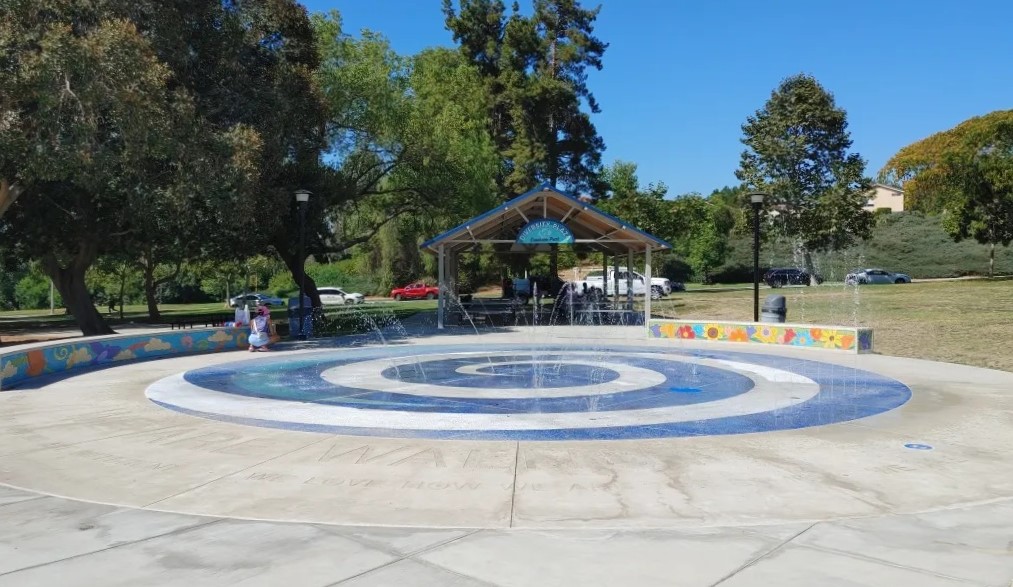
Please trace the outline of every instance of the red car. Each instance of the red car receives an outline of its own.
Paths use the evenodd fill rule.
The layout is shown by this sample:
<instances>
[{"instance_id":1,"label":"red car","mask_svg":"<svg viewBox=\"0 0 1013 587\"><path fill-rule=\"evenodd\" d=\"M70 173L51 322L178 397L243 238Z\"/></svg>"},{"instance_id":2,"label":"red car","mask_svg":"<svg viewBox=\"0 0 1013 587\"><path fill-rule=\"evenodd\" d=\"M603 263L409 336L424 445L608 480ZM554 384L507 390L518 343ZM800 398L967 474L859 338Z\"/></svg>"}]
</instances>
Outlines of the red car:
<instances>
[{"instance_id":1,"label":"red car","mask_svg":"<svg viewBox=\"0 0 1013 587\"><path fill-rule=\"evenodd\" d=\"M421 299L435 299L439 293L439 288L435 286L429 286L422 283L416 283L399 288L396 288L391 291L391 297L398 301L402 300Z\"/></svg>"}]
</instances>

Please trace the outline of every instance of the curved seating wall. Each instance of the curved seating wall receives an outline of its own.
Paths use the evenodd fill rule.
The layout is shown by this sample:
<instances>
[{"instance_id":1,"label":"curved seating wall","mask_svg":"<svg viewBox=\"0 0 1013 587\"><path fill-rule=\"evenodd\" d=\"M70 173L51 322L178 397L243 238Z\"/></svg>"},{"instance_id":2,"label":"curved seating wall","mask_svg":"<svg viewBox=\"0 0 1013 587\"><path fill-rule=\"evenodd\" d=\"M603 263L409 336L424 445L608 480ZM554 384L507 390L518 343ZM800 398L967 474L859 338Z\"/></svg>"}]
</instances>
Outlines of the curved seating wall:
<instances>
[{"instance_id":1,"label":"curved seating wall","mask_svg":"<svg viewBox=\"0 0 1013 587\"><path fill-rule=\"evenodd\" d=\"M720 342L732 342L808 348L821 348L856 353L868 353L873 351L873 330L868 328L796 324L712 321L699 321L651 319L649 330L649 338L696 340Z\"/></svg>"},{"instance_id":2,"label":"curved seating wall","mask_svg":"<svg viewBox=\"0 0 1013 587\"><path fill-rule=\"evenodd\" d=\"M219 327L158 333L115 335L91 338L66 340L0 353L0 390L5 390L34 377L70 370L100 366L123 361L236 350L246 348L248 332L245 328Z\"/></svg>"}]
</instances>

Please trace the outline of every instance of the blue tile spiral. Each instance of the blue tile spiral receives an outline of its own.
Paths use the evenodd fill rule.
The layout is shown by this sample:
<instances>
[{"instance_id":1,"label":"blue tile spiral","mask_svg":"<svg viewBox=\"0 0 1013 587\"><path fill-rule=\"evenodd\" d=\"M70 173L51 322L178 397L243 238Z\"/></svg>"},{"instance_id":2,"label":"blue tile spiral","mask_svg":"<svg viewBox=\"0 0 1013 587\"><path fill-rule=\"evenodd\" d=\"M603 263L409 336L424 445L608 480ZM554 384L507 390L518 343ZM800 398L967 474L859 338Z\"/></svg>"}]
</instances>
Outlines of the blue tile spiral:
<instances>
[{"instance_id":1,"label":"blue tile spiral","mask_svg":"<svg viewBox=\"0 0 1013 587\"><path fill-rule=\"evenodd\" d=\"M153 400L167 408L199 416L251 425L337 434L414 438L508 440L580 440L652 438L766 432L838 423L879 414L904 404L912 396L909 388L899 381L871 372L828 362L737 352L626 346L605 347L544 345L521 348L517 345L484 345L480 348L458 345L411 346L346 349L299 355L278 355L188 371L183 376L184 382L213 394L357 409L375 415L376 426L324 425L285 420L283 409L269 419L194 409L163 398ZM699 363L706 358L786 371L809 379L820 387L812 397L789 405L773 404L763 412L678 421L595 426L596 417L615 413L635 419L638 410L676 409L722 401L724 406L754 391L754 378L732 369ZM440 415L466 414L485 415L494 423L531 414L587 415L580 426L531 429L432 429L384 426L385 411ZM359 388L352 384L337 384L324 378L327 372L340 373L365 361L390 361L390 365L376 369L377 381L389 382L389 390ZM620 371L627 367L653 372L652 384L626 380ZM454 389L456 393L412 392L413 386L425 384L424 390ZM519 397L496 397L495 390L514 390ZM603 393L580 393L591 385Z\"/></svg>"}]
</instances>

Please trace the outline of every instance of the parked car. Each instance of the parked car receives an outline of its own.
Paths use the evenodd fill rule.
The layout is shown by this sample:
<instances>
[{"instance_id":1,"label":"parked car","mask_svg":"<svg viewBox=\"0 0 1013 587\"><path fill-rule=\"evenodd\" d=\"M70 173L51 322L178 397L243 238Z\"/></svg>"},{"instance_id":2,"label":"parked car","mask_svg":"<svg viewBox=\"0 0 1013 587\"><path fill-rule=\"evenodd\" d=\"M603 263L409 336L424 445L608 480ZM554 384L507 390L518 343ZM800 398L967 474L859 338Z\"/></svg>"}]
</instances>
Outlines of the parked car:
<instances>
[{"instance_id":1,"label":"parked car","mask_svg":"<svg viewBox=\"0 0 1013 587\"><path fill-rule=\"evenodd\" d=\"M812 280L810 274L801 269L795 268L773 268L766 272L763 279L766 284L773 288L782 287L788 285L810 285ZM816 279L817 284L822 283L823 278L817 274Z\"/></svg>"},{"instance_id":2,"label":"parked car","mask_svg":"<svg viewBox=\"0 0 1013 587\"><path fill-rule=\"evenodd\" d=\"M616 280L618 277L618 291L620 296L627 295L627 279L631 278L633 295L644 295L647 289L645 276L635 271L628 271L626 267L618 267L618 274L615 267L609 267L607 280L603 279L605 274L603 270L592 271L586 276L585 280L576 282L578 289L582 288L585 283L589 290L615 295L616 285ZM652 299L658 299L669 294L674 290L679 291L685 287L681 284L672 282L666 278L652 277L650 290Z\"/></svg>"},{"instance_id":3,"label":"parked car","mask_svg":"<svg viewBox=\"0 0 1013 587\"><path fill-rule=\"evenodd\" d=\"M344 295L345 300L345 304L351 305L354 304L360 304L364 303L365 299L364 294L357 292L348 292L339 288L335 288Z\"/></svg>"},{"instance_id":4,"label":"parked car","mask_svg":"<svg viewBox=\"0 0 1013 587\"><path fill-rule=\"evenodd\" d=\"M250 293L236 296L230 299L230 306L234 308L240 307L244 305L255 306L263 305L268 306L285 306L285 301L280 298L261 293Z\"/></svg>"},{"instance_id":5,"label":"parked car","mask_svg":"<svg viewBox=\"0 0 1013 587\"><path fill-rule=\"evenodd\" d=\"M345 305L360 304L364 302L364 296L360 293L353 293L347 292L338 287L330 286L318 287L322 305Z\"/></svg>"},{"instance_id":6,"label":"parked car","mask_svg":"<svg viewBox=\"0 0 1013 587\"><path fill-rule=\"evenodd\" d=\"M431 286L421 283L415 283L400 288L396 288L391 291L390 296L395 300L430 299L435 299L439 293L439 288L435 286Z\"/></svg>"},{"instance_id":7,"label":"parked car","mask_svg":"<svg viewBox=\"0 0 1013 587\"><path fill-rule=\"evenodd\" d=\"M845 279L845 283L850 285L867 284L894 284L911 283L911 278L906 274L889 272L881 269L868 268L866 269L858 269L848 273Z\"/></svg>"}]
</instances>

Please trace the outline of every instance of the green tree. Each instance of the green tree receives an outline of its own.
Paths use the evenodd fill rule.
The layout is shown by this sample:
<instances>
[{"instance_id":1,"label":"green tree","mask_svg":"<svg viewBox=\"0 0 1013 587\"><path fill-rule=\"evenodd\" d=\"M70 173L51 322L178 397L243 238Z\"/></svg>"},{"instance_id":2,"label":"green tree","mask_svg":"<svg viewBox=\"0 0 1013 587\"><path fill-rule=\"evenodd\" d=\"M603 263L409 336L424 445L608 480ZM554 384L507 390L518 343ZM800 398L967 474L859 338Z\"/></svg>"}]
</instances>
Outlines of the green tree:
<instances>
[{"instance_id":1,"label":"green tree","mask_svg":"<svg viewBox=\"0 0 1013 587\"><path fill-rule=\"evenodd\" d=\"M42 0L10 0L6 16L0 22L0 69L5 73L0 98L0 169L8 208L3 218L7 231L31 257L39 258L85 335L112 332L93 305L85 281L85 273L102 251L116 247L128 221L123 201L155 188L141 170L160 165L169 166L175 147L170 129L174 118L187 110L187 99L169 87L170 73L132 22L97 10L94 5Z\"/></svg>"},{"instance_id":2,"label":"green tree","mask_svg":"<svg viewBox=\"0 0 1013 587\"><path fill-rule=\"evenodd\" d=\"M19 309L39 309L49 307L50 299L50 280L45 274L33 267L18 280L14 288L14 296L15 306ZM58 293L54 300L55 307L60 307L63 303Z\"/></svg>"},{"instance_id":3,"label":"green tree","mask_svg":"<svg viewBox=\"0 0 1013 587\"><path fill-rule=\"evenodd\" d=\"M943 213L943 226L955 241L971 238L989 246L989 277L994 275L996 243L1008 246L1013 240L1013 110L1003 110L967 120L952 129L938 133L904 148L888 161L880 174L887 181L904 182L905 197L920 208Z\"/></svg>"},{"instance_id":4,"label":"green tree","mask_svg":"<svg viewBox=\"0 0 1013 587\"><path fill-rule=\"evenodd\" d=\"M456 11L452 0L444 0L445 22L467 59L478 67L488 90L488 125L503 162L497 183L506 196L523 192L542 180L574 190L594 189L604 144L589 116L601 109L586 83L587 68L602 69L602 56L608 45L594 36L593 29L600 7L592 10L583 9L577 0L535 0L533 14L526 16L520 14L517 3L508 17L503 2L496 0L461 0Z\"/></svg>"},{"instance_id":5,"label":"green tree","mask_svg":"<svg viewBox=\"0 0 1013 587\"><path fill-rule=\"evenodd\" d=\"M343 33L338 13L314 19L322 60L318 81L328 107L328 187L316 201L320 214L308 253L321 258L342 255L354 247L369 243L368 266L384 275L379 281L389 284L404 271L391 268L404 265L401 256L415 257L407 263L419 267L417 246L420 234L457 222L493 204L497 156L486 126L485 90L475 68L454 51L430 49L410 58L397 55L382 36L366 31L360 40ZM315 281L307 279L307 289L314 295ZM385 245L391 242L399 243L395 248Z\"/></svg>"},{"instance_id":6,"label":"green tree","mask_svg":"<svg viewBox=\"0 0 1013 587\"><path fill-rule=\"evenodd\" d=\"M309 204L307 221L311 236L326 233L323 201L335 185L322 161L328 110L316 76L321 60L316 33L305 8L294 0L249 0L241 2L198 1L199 11L187 3L154 3L149 12L163 33L156 37L157 47L182 84L196 97L197 112L204 127L227 139L215 152L226 159L221 170L204 170L189 166L216 180L186 206L197 211L202 234L195 238L181 232L175 242L167 240L166 255L153 255L162 265L175 266L178 261L198 257L226 265L242 261L252 253L264 253L273 248L297 280L303 266L298 260L298 211L292 194L298 189L310 189L316 197Z\"/></svg>"},{"instance_id":7,"label":"green tree","mask_svg":"<svg viewBox=\"0 0 1013 587\"><path fill-rule=\"evenodd\" d=\"M728 250L728 235L734 224L734 217L729 206L720 201L718 197L705 198L698 194L688 194L676 198L671 204L670 213L677 221L680 229L673 242L677 252L685 257L696 275L705 283L709 282L712 271L724 263Z\"/></svg>"},{"instance_id":8,"label":"green tree","mask_svg":"<svg viewBox=\"0 0 1013 587\"><path fill-rule=\"evenodd\" d=\"M805 269L815 277L811 253L818 251L843 249L857 238L867 238L871 229L871 214L863 210L871 184L864 176L865 163L858 153L849 153L852 143L847 127L846 112L835 104L834 97L811 76L801 74L784 79L765 105L743 124L742 142L746 145L736 175L748 188L766 191L772 197L765 205L774 226L793 240L804 256Z\"/></svg>"},{"instance_id":9,"label":"green tree","mask_svg":"<svg viewBox=\"0 0 1013 587\"><path fill-rule=\"evenodd\" d=\"M598 180L607 190L598 203L599 207L642 230L667 240L673 239L678 231L674 218L670 210L671 202L664 199L667 193L667 187L664 183L652 184L642 187L637 176L637 167L635 163L620 160L603 168Z\"/></svg>"},{"instance_id":10,"label":"green tree","mask_svg":"<svg viewBox=\"0 0 1013 587\"><path fill-rule=\"evenodd\" d=\"M671 200L665 199L667 187L662 183L641 187L636 174L636 163L617 161L603 169L600 180L609 190L599 204L602 209L641 229L671 242L675 253L688 261L694 272L706 281L713 269L723 264L727 252L728 234L736 222L737 203L723 201L721 197L704 198L698 194L687 194Z\"/></svg>"},{"instance_id":11,"label":"green tree","mask_svg":"<svg viewBox=\"0 0 1013 587\"><path fill-rule=\"evenodd\" d=\"M90 269L87 276L89 290L104 302L110 314L117 308L120 320L124 317L124 305L132 302L140 294L144 294L141 285L142 279L132 256L112 255L104 255Z\"/></svg>"}]
</instances>

